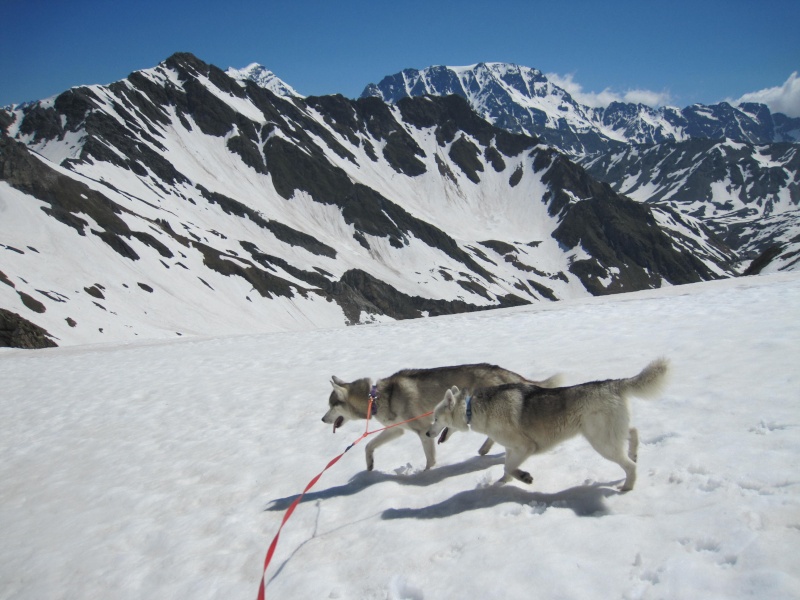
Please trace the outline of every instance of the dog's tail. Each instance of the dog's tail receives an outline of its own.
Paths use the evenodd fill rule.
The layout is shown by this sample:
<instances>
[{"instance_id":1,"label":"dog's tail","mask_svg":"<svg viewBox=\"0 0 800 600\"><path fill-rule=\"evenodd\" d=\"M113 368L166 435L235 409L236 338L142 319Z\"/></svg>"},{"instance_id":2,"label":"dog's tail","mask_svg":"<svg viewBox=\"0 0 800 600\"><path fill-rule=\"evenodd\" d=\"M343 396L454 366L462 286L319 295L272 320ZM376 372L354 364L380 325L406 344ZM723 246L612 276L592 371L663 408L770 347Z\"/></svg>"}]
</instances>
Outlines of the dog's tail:
<instances>
[{"instance_id":1,"label":"dog's tail","mask_svg":"<svg viewBox=\"0 0 800 600\"><path fill-rule=\"evenodd\" d=\"M662 357L653 361L648 365L637 375L631 378L619 380L619 392L624 395L630 394L642 398L652 398L658 396L661 392L666 384L669 367L669 363L668 359Z\"/></svg>"},{"instance_id":2,"label":"dog's tail","mask_svg":"<svg viewBox=\"0 0 800 600\"><path fill-rule=\"evenodd\" d=\"M557 388L563 386L563 374L557 373L548 378L540 381L529 381L530 384L535 385L539 387L546 388Z\"/></svg>"}]
</instances>

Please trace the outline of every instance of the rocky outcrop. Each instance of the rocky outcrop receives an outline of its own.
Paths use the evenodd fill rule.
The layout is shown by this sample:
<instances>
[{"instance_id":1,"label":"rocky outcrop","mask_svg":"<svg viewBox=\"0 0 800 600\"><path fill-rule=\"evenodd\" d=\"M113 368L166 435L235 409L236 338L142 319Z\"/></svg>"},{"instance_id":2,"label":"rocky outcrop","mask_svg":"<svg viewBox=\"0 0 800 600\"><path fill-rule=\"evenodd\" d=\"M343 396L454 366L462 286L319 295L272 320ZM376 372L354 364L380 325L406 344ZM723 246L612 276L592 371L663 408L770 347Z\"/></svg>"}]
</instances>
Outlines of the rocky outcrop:
<instances>
[{"instance_id":1,"label":"rocky outcrop","mask_svg":"<svg viewBox=\"0 0 800 600\"><path fill-rule=\"evenodd\" d=\"M38 349L56 347L57 345L50 337L47 331L17 314L4 309L0 308L0 346L23 349Z\"/></svg>"}]
</instances>

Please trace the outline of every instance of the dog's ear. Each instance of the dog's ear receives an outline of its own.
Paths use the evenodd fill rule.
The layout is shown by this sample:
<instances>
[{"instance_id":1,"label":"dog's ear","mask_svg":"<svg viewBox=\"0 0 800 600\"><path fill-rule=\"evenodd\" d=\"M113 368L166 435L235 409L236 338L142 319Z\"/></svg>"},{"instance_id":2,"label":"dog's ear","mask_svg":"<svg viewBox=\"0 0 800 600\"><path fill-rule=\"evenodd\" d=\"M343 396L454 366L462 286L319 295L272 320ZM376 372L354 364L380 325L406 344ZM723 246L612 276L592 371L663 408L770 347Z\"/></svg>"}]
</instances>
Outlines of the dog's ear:
<instances>
[{"instance_id":1,"label":"dog's ear","mask_svg":"<svg viewBox=\"0 0 800 600\"><path fill-rule=\"evenodd\" d=\"M453 410L456 404L456 399L453 390L454 389L458 392L457 388L455 386L451 389L446 391L445 398L446 403L449 410Z\"/></svg>"},{"instance_id":2,"label":"dog's ear","mask_svg":"<svg viewBox=\"0 0 800 600\"><path fill-rule=\"evenodd\" d=\"M346 401L348 394L346 387L346 383L334 376L331 381L332 388L337 398L342 402Z\"/></svg>"},{"instance_id":3,"label":"dog's ear","mask_svg":"<svg viewBox=\"0 0 800 600\"><path fill-rule=\"evenodd\" d=\"M459 391L459 388L455 385L451 387L451 392L454 394L452 395L457 395Z\"/></svg>"}]
</instances>

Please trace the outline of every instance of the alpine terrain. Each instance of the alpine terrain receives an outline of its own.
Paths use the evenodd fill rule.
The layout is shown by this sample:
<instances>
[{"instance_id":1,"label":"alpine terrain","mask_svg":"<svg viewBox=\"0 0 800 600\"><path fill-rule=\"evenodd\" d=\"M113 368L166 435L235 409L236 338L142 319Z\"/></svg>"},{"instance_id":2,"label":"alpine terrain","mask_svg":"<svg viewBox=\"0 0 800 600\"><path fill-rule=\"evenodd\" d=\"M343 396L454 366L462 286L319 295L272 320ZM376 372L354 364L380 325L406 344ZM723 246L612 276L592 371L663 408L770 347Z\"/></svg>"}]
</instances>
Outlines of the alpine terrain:
<instances>
[{"instance_id":1,"label":"alpine terrain","mask_svg":"<svg viewBox=\"0 0 800 600\"><path fill-rule=\"evenodd\" d=\"M614 165L602 166L602 154L575 154L474 110L462 95L392 98L303 97L259 65L226 72L189 54L175 54L160 64L112 84L75 87L53 98L0 110L0 345L33 347L165 337L306 329L460 312L682 284L736 275L741 258L730 242L769 243L752 230L721 231L698 205L664 194L655 203L616 181L602 181ZM797 197L781 190L769 213L775 216ZM771 165L788 161L796 145L784 142L785 152L769 159ZM608 146L624 156L628 146L617 144Z\"/></svg>"},{"instance_id":2,"label":"alpine terrain","mask_svg":"<svg viewBox=\"0 0 800 600\"><path fill-rule=\"evenodd\" d=\"M696 105L680 109L672 107L653 108L642 104L615 102L606 107L590 107L582 104L536 69L504 63L482 63L466 67L435 66L420 70L408 69L366 87L361 97L379 97L388 102L424 95L457 95L466 99L476 112L499 127L536 136L582 165L589 174L630 198L698 219L735 251L744 271L795 269L800 259L800 119L769 111L769 107L757 103Z\"/></svg>"}]
</instances>

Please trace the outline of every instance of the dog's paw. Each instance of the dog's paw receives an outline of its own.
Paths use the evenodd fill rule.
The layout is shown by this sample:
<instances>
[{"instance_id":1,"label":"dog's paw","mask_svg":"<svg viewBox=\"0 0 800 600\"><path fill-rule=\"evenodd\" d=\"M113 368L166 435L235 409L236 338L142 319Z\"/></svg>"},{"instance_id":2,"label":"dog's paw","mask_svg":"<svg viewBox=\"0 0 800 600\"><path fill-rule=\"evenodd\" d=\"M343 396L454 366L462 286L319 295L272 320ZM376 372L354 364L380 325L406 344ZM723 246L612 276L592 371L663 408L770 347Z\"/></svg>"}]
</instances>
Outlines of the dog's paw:
<instances>
[{"instance_id":1,"label":"dog's paw","mask_svg":"<svg viewBox=\"0 0 800 600\"><path fill-rule=\"evenodd\" d=\"M528 472L520 470L517 470L514 474L515 477L521 481L527 484L533 484L533 479L532 475Z\"/></svg>"}]
</instances>

